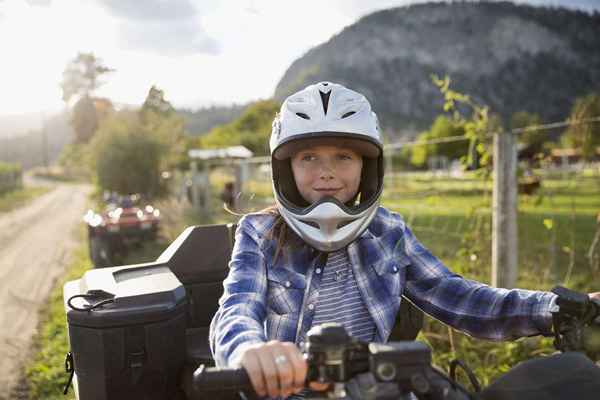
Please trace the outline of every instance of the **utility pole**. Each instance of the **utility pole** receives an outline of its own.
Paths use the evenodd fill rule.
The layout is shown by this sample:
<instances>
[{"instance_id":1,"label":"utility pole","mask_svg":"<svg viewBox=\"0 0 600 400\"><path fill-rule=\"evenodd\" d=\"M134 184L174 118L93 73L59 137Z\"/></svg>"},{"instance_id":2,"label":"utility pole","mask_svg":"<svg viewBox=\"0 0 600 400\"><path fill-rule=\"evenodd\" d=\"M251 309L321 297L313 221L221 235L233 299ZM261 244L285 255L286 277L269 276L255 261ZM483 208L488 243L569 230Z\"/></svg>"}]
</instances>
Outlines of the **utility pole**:
<instances>
[{"instance_id":1,"label":"utility pole","mask_svg":"<svg viewBox=\"0 0 600 400\"><path fill-rule=\"evenodd\" d=\"M45 114L43 114L42 119L42 127L41 131L42 139L42 159L45 171L47 172L49 165L48 146L47 139L46 122L46 118Z\"/></svg>"},{"instance_id":2,"label":"utility pole","mask_svg":"<svg viewBox=\"0 0 600 400\"><path fill-rule=\"evenodd\" d=\"M494 135L494 161L493 184L493 207L492 258L492 286L508 288L514 288L516 283L517 275L518 250L517 225L517 158L516 139L514 134L510 132L499 132Z\"/></svg>"}]
</instances>

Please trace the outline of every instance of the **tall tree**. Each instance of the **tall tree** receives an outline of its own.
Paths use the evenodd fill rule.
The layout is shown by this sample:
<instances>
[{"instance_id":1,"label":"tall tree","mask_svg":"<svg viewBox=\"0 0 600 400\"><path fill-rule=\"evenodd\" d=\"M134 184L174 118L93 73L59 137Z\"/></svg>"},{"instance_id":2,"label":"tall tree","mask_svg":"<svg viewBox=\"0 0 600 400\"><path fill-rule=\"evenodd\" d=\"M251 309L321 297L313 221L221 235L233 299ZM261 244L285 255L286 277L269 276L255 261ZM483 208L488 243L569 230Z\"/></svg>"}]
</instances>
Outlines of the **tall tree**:
<instances>
[{"instance_id":1,"label":"tall tree","mask_svg":"<svg viewBox=\"0 0 600 400\"><path fill-rule=\"evenodd\" d=\"M101 59L97 58L93 53L79 53L76 57L68 63L63 73L63 79L61 85L63 93L63 99L67 104L73 99L77 100L83 97L92 97L95 90L99 88L103 83L100 77L115 70L104 65Z\"/></svg>"},{"instance_id":2,"label":"tall tree","mask_svg":"<svg viewBox=\"0 0 600 400\"><path fill-rule=\"evenodd\" d=\"M93 100L88 96L84 96L76 102L73 108L71 118L71 125L75 133L75 143L88 143L98 128L99 122L96 108Z\"/></svg>"},{"instance_id":3,"label":"tall tree","mask_svg":"<svg viewBox=\"0 0 600 400\"><path fill-rule=\"evenodd\" d=\"M144 102L141 109L142 115L146 114L148 112L152 112L157 114L166 116L174 112L174 109L170 102L165 99L164 95L164 91L160 89L153 85L150 89Z\"/></svg>"},{"instance_id":4,"label":"tall tree","mask_svg":"<svg viewBox=\"0 0 600 400\"><path fill-rule=\"evenodd\" d=\"M88 143L98 128L99 120L106 115L108 109L112 109L112 105L109 100L94 97L94 93L103 83L101 79L102 76L114 70L104 65L101 60L92 53L79 53L75 58L68 63L63 73L63 79L61 86L65 103L70 104L74 102L71 119L71 124L75 132L75 143Z\"/></svg>"}]
</instances>

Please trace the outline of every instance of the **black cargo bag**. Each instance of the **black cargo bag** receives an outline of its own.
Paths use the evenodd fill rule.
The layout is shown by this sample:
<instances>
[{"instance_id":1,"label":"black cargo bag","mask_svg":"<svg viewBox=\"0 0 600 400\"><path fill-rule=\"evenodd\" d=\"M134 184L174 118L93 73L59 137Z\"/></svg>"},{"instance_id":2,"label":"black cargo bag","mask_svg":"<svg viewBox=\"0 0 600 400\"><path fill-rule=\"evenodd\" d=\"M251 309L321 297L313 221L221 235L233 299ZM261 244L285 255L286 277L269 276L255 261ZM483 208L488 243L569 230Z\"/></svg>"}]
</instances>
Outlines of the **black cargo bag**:
<instances>
[{"instance_id":1,"label":"black cargo bag","mask_svg":"<svg viewBox=\"0 0 600 400\"><path fill-rule=\"evenodd\" d=\"M74 368L73 388L78 398L84 400L104 400L135 399L146 400L170 398L178 391L179 375L185 361L186 296L184 287L166 265L153 264L90 270L79 280L68 282L63 289L72 361Z\"/></svg>"}]
</instances>

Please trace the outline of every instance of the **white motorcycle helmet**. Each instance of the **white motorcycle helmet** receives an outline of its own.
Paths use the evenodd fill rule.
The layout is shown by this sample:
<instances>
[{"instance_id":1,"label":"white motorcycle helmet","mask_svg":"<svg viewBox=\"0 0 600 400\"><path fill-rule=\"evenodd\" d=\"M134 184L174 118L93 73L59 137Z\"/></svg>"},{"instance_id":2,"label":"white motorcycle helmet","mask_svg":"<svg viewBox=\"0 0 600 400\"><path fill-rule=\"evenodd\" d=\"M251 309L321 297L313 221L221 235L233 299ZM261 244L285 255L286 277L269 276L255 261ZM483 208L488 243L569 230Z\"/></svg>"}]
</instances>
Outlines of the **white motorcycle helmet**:
<instances>
[{"instance_id":1,"label":"white motorcycle helmet","mask_svg":"<svg viewBox=\"0 0 600 400\"><path fill-rule=\"evenodd\" d=\"M324 252L331 252L343 248L361 235L368 226L377 211L383 187L383 146L377 118L368 101L364 96L341 85L328 82L321 82L310 86L290 96L284 101L279 114L275 117L270 142L273 192L280 214L297 235L314 248ZM310 205L299 193L291 169L291 157L299 150L315 144L349 147L362 155L363 163L359 189L356 197L344 204L332 196L327 196Z\"/></svg>"}]
</instances>

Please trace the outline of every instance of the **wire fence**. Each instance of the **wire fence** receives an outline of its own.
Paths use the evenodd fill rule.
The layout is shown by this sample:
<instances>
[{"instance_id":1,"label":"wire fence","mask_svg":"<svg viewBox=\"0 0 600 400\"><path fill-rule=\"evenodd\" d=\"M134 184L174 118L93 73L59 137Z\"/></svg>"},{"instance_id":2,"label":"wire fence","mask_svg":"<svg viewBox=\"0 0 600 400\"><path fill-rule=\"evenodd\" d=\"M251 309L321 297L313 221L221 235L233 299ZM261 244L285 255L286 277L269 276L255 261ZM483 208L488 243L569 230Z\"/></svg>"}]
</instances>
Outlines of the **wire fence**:
<instances>
[{"instance_id":1,"label":"wire fence","mask_svg":"<svg viewBox=\"0 0 600 400\"><path fill-rule=\"evenodd\" d=\"M519 178L518 222L519 282L522 286L550 286L556 283L584 285L591 279L600 280L600 160L584 160L574 152L566 158L548 156L533 166L526 160L522 160L524 173ZM475 275L484 280L489 274L480 275L481 271L489 271L491 255L492 206L492 178L483 178L475 171L465 171L459 162L431 163L423 170L406 170L393 164L394 157L398 152L411 147L466 140L465 136L428 141L415 141L391 144L385 147L386 167L382 205L401 214L422 242L449 265L458 265L459 272ZM236 195L235 210L240 213L256 211L273 204L269 164L269 156L244 161L246 178ZM222 192L227 183L240 178L234 163L213 166L210 178L214 209L221 209L223 202ZM585 120L561 122L511 130L516 136L525 132L551 132L575 124L592 124L600 122L600 117Z\"/></svg>"}]
</instances>

